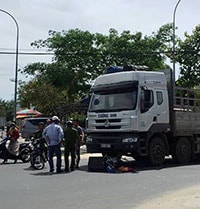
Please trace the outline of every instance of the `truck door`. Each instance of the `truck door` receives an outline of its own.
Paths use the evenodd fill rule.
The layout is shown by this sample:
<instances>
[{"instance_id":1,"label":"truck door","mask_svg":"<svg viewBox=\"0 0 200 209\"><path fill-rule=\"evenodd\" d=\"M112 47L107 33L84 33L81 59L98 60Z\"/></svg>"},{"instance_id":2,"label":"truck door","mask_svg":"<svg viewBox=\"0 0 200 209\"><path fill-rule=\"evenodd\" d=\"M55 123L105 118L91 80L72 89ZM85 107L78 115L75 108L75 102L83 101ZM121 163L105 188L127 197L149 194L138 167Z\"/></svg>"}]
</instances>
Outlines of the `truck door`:
<instances>
[{"instance_id":1,"label":"truck door","mask_svg":"<svg viewBox=\"0 0 200 209\"><path fill-rule=\"evenodd\" d=\"M142 87L141 91L140 100L140 110L139 112L140 116L138 116L138 125L139 131L148 131L152 124L156 122L155 114L156 110L154 99L154 94L153 90L149 89L143 89Z\"/></svg>"},{"instance_id":2,"label":"truck door","mask_svg":"<svg viewBox=\"0 0 200 209\"><path fill-rule=\"evenodd\" d=\"M164 90L159 90L143 89L141 90L140 109L140 114L139 126L139 131L148 131L150 127L154 124L165 124L169 123L169 116L168 103L168 99L167 92Z\"/></svg>"},{"instance_id":3,"label":"truck door","mask_svg":"<svg viewBox=\"0 0 200 209\"><path fill-rule=\"evenodd\" d=\"M157 123L163 124L164 123L169 123L169 118L168 97L168 96L164 94L166 94L166 90L156 90L155 93L155 103L157 112L156 115L157 119Z\"/></svg>"}]
</instances>

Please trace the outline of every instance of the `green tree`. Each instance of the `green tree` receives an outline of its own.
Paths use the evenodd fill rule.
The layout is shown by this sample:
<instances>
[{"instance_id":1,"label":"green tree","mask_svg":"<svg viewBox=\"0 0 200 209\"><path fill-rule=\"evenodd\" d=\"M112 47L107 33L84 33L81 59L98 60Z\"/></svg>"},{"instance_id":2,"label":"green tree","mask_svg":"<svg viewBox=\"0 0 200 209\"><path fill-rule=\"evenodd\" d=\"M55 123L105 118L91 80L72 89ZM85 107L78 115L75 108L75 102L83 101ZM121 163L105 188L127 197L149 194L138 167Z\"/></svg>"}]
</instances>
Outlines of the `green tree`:
<instances>
[{"instance_id":1,"label":"green tree","mask_svg":"<svg viewBox=\"0 0 200 209\"><path fill-rule=\"evenodd\" d=\"M160 51L163 51L163 42L157 38L157 33L156 33L151 36L145 36L143 37L141 32L136 32L135 34L131 34L130 31L125 31L123 32L119 35L117 31L113 29L111 29L106 43L103 47L105 48L104 52L107 56L105 59L106 66L113 65L113 64L120 65L125 65L129 64L138 65L144 65L148 66L151 70L162 69L160 68L165 68L166 66L164 62L166 58L165 55L160 53Z\"/></svg>"},{"instance_id":2,"label":"green tree","mask_svg":"<svg viewBox=\"0 0 200 209\"><path fill-rule=\"evenodd\" d=\"M24 107L29 107L31 103L36 109L40 111L44 114L47 115L51 114L49 115L57 114L56 109L58 107L62 105L66 105L67 103L66 92L64 91L60 91L60 89L46 82L43 82L43 79L33 79L25 85L21 86L19 93L20 94L20 98L21 106Z\"/></svg>"},{"instance_id":3,"label":"green tree","mask_svg":"<svg viewBox=\"0 0 200 209\"><path fill-rule=\"evenodd\" d=\"M14 102L12 101L7 101L0 99L0 117L5 117L7 121L11 121L13 120L13 116Z\"/></svg>"},{"instance_id":4,"label":"green tree","mask_svg":"<svg viewBox=\"0 0 200 209\"><path fill-rule=\"evenodd\" d=\"M0 117L5 117L6 115L6 102L4 100L0 99Z\"/></svg>"},{"instance_id":5,"label":"green tree","mask_svg":"<svg viewBox=\"0 0 200 209\"><path fill-rule=\"evenodd\" d=\"M190 36L188 33L185 33L185 40L183 41L179 41L178 49L176 55L176 60L180 65L180 77L178 81L178 84L184 87L188 87L188 88L200 85L200 25L197 25Z\"/></svg>"}]
</instances>

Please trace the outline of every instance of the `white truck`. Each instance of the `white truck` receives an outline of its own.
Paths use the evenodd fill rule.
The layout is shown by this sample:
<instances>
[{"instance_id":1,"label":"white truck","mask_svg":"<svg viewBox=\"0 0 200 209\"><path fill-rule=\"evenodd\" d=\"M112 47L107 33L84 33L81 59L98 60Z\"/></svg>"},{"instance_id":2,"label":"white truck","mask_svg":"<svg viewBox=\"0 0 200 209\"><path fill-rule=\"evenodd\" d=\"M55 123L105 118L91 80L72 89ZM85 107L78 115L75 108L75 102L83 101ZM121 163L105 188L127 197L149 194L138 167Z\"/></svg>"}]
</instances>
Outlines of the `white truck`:
<instances>
[{"instance_id":1,"label":"white truck","mask_svg":"<svg viewBox=\"0 0 200 209\"><path fill-rule=\"evenodd\" d=\"M166 156L171 155L178 163L183 164L187 163L200 154L200 100L194 97L199 95L196 89L191 90L179 87L173 88L172 77L172 73L170 69L162 72L154 71L149 71L143 66L128 66L119 68L109 67L106 73L96 78L95 82L91 89L91 96L90 103L88 108L86 124L87 135L86 144L88 153L102 153L103 156L107 154L111 156L116 156L120 158L123 155L131 156L137 160L144 160L153 165L162 165Z\"/></svg>"}]
</instances>

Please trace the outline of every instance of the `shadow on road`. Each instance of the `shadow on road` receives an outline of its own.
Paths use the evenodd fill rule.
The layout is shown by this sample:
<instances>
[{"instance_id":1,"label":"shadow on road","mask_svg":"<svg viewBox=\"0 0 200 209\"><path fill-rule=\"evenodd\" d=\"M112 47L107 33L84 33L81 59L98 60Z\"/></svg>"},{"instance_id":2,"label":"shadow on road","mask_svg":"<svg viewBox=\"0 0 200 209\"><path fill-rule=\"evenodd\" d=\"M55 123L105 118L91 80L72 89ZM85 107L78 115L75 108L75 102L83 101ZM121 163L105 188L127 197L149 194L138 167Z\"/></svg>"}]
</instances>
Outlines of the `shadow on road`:
<instances>
[{"instance_id":1,"label":"shadow on road","mask_svg":"<svg viewBox=\"0 0 200 209\"><path fill-rule=\"evenodd\" d=\"M120 162L120 165L117 167L123 166L126 168L132 168L132 171L128 169L123 171L119 169L119 171L117 168L115 172L107 172L103 166L103 165L100 164L100 167L98 164L97 166L95 165L92 170L88 169L88 166L84 166L83 168L79 169L87 172L92 172L117 173L132 173L136 174L143 171L152 170L157 170L166 169L174 167L180 167L187 166L198 165L200 162L200 158L198 158L195 160L189 163L182 165L184 164L179 164L175 162L172 158L167 158L162 166L152 166L147 163L143 161L136 161L132 158L127 157L129 158L124 157Z\"/></svg>"},{"instance_id":2,"label":"shadow on road","mask_svg":"<svg viewBox=\"0 0 200 209\"><path fill-rule=\"evenodd\" d=\"M183 165L183 164L176 163L172 158L168 158L168 160L167 158L162 166L153 166L146 164L148 163L142 162L138 162L134 160L130 161L129 162L130 166L131 166L135 169L137 173L142 171L149 170L157 170L166 169L174 167L178 167L189 166L197 164L199 164L200 162L199 158L194 161Z\"/></svg>"},{"instance_id":3,"label":"shadow on road","mask_svg":"<svg viewBox=\"0 0 200 209\"><path fill-rule=\"evenodd\" d=\"M121 165L122 165L127 168L132 168L132 170L131 171L125 170L127 171L121 171L116 168L117 169L113 172L110 172L106 171L104 166L102 162L98 165L92 170L89 169L87 164L85 165L81 165L79 168L72 172L67 173L65 172L60 173L62 174L53 173L54 176L55 175L60 175L67 174L79 171L80 172L99 173L112 173L116 174L125 173L130 173L137 174L143 171L152 170L157 170L166 169L174 167L179 167L188 166L197 165L200 163L200 159L196 159L196 160L190 163L183 165L178 164L173 161L172 158L167 158L162 166L152 166L147 164L147 163L139 161L136 161L132 158L126 158L126 157L121 160ZM51 176L52 174L49 174L49 173L46 168L42 170L37 170L31 167L24 168L25 171L31 171L30 174L30 175L39 176Z\"/></svg>"}]
</instances>

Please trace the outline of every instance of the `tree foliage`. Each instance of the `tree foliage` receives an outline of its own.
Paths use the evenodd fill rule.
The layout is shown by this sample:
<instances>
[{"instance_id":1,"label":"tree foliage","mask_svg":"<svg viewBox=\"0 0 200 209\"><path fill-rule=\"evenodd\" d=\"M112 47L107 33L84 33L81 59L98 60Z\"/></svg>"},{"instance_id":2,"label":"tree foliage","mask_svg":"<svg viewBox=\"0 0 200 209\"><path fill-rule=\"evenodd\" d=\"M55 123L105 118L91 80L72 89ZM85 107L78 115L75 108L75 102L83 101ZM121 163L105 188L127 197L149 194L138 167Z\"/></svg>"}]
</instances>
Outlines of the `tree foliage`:
<instances>
[{"instance_id":1,"label":"tree foliage","mask_svg":"<svg viewBox=\"0 0 200 209\"><path fill-rule=\"evenodd\" d=\"M13 110L14 108L13 101L7 101L0 99L0 117L5 117L7 121L12 121L13 119Z\"/></svg>"},{"instance_id":2,"label":"tree foliage","mask_svg":"<svg viewBox=\"0 0 200 209\"><path fill-rule=\"evenodd\" d=\"M192 35L190 35L187 33L185 33L185 40L183 41L180 40L179 45L177 52L176 59L177 61L180 65L180 77L178 83L182 86L190 88L190 87L199 86L200 84L200 25L199 25L194 28Z\"/></svg>"},{"instance_id":3,"label":"tree foliage","mask_svg":"<svg viewBox=\"0 0 200 209\"><path fill-rule=\"evenodd\" d=\"M66 100L67 100L65 91L60 91L60 89L54 86L49 83L45 82L44 83L42 79L33 79L33 80L29 82L25 85L20 88L20 92L19 92L21 99L20 98L21 106L24 107L28 107L31 105L30 104L35 107L36 107L36 109L41 111L42 113L47 115L51 113L52 114L56 114L56 108L63 104L64 105L66 104Z\"/></svg>"}]
</instances>

